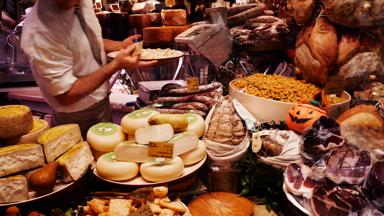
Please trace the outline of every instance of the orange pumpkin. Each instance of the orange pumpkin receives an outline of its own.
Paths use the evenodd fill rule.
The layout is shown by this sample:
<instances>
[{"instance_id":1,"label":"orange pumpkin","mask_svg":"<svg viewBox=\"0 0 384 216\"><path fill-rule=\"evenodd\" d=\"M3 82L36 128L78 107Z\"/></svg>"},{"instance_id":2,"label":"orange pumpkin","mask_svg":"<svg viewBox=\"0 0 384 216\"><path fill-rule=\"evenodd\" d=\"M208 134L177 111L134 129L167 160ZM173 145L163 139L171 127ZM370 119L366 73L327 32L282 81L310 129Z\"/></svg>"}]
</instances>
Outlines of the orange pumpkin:
<instances>
[{"instance_id":1,"label":"orange pumpkin","mask_svg":"<svg viewBox=\"0 0 384 216\"><path fill-rule=\"evenodd\" d=\"M314 106L307 104L298 104L300 105L296 105L289 110L287 115L286 117L286 121L288 128L295 131L299 133L301 133L307 128L312 126L314 122L318 120L321 116L326 116L327 112L324 110Z\"/></svg>"}]
</instances>

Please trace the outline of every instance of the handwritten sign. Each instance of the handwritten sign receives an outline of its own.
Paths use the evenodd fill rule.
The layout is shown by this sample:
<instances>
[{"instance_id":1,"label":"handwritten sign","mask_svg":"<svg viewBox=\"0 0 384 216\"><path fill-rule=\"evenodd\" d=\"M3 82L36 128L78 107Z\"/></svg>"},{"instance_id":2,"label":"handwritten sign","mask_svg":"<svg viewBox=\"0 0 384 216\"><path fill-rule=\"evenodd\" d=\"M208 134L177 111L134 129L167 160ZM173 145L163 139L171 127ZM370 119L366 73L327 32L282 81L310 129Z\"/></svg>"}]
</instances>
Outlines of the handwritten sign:
<instances>
[{"instance_id":1,"label":"handwritten sign","mask_svg":"<svg viewBox=\"0 0 384 216\"><path fill-rule=\"evenodd\" d=\"M161 158L172 158L173 156L174 145L173 143L159 142L151 142L148 147L148 156L152 157Z\"/></svg>"},{"instance_id":2,"label":"handwritten sign","mask_svg":"<svg viewBox=\"0 0 384 216\"><path fill-rule=\"evenodd\" d=\"M328 94L338 94L343 92L345 84L344 82L344 78L341 76L336 76L338 75L334 76L328 77L327 81L325 85L324 89L327 95Z\"/></svg>"},{"instance_id":3,"label":"handwritten sign","mask_svg":"<svg viewBox=\"0 0 384 216\"><path fill-rule=\"evenodd\" d=\"M187 78L187 90L190 91L195 91L199 90L199 79L196 77L191 77Z\"/></svg>"},{"instance_id":4,"label":"handwritten sign","mask_svg":"<svg viewBox=\"0 0 384 216\"><path fill-rule=\"evenodd\" d=\"M149 205L150 204L146 204L146 205L141 206L138 210L134 212L129 214L131 216L153 216L154 214L151 209Z\"/></svg>"}]
</instances>

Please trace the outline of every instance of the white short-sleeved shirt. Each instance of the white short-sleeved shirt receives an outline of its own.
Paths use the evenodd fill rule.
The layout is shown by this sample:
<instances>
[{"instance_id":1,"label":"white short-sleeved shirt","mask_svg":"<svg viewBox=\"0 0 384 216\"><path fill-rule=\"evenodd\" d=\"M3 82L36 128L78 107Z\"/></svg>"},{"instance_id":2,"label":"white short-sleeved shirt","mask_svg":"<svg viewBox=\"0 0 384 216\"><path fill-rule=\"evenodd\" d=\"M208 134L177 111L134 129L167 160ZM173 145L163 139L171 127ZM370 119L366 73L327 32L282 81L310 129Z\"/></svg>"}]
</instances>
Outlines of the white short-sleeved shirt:
<instances>
[{"instance_id":1,"label":"white short-sleeved shirt","mask_svg":"<svg viewBox=\"0 0 384 216\"><path fill-rule=\"evenodd\" d=\"M39 0L34 7L24 23L21 46L26 53L30 58L32 70L35 80L47 102L55 111L68 113L80 111L85 109L102 100L108 95L109 84L107 81L89 95L77 102L73 104L66 106L59 103L54 96L62 94L68 91L77 79L93 72L101 67L94 58L92 52L91 47L79 21L78 17L74 13L74 9L67 11L59 11L54 8L48 8L54 6L51 2L56 2L51 0ZM91 26L94 31L98 36L102 52L102 59L105 63L105 55L101 33L101 28L90 4L90 0L83 0L83 5L79 8L82 10L88 25Z\"/></svg>"}]
</instances>

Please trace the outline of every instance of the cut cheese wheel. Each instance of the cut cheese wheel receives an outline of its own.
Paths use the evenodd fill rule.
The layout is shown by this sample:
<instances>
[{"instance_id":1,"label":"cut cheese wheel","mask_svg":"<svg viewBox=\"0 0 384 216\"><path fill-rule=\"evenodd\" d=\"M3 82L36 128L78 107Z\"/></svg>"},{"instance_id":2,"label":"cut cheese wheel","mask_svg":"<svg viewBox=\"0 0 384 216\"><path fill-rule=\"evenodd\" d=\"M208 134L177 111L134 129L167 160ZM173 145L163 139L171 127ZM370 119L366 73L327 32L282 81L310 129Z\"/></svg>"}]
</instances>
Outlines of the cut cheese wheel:
<instances>
[{"instance_id":1,"label":"cut cheese wheel","mask_svg":"<svg viewBox=\"0 0 384 216\"><path fill-rule=\"evenodd\" d=\"M116 158L118 161L139 162L146 162L153 161L156 159L148 156L148 145L138 144L136 142L132 141L125 141L127 142L123 142L116 146L115 150L114 150Z\"/></svg>"},{"instance_id":2,"label":"cut cheese wheel","mask_svg":"<svg viewBox=\"0 0 384 216\"><path fill-rule=\"evenodd\" d=\"M193 132L199 137L199 138L203 136L205 132L205 122L203 118L200 115L191 113L189 114L183 114L187 116L188 122L188 126L186 131Z\"/></svg>"},{"instance_id":3,"label":"cut cheese wheel","mask_svg":"<svg viewBox=\"0 0 384 216\"><path fill-rule=\"evenodd\" d=\"M135 133L135 138L137 143L140 144L148 144L151 142L165 142L173 138L174 132L173 127L169 124L163 124L161 125L155 125L137 129Z\"/></svg>"},{"instance_id":4,"label":"cut cheese wheel","mask_svg":"<svg viewBox=\"0 0 384 216\"><path fill-rule=\"evenodd\" d=\"M88 130L87 135L87 141L91 147L91 148L96 150L100 152L112 152L117 145L122 142L126 140L126 136L120 126L110 122L105 122L103 123L99 123L93 126Z\"/></svg>"},{"instance_id":5,"label":"cut cheese wheel","mask_svg":"<svg viewBox=\"0 0 384 216\"><path fill-rule=\"evenodd\" d=\"M143 40L144 46L156 44L160 43L161 44L167 43L171 43L174 41L173 32L172 28L156 27L148 27L143 29Z\"/></svg>"},{"instance_id":6,"label":"cut cheese wheel","mask_svg":"<svg viewBox=\"0 0 384 216\"><path fill-rule=\"evenodd\" d=\"M157 182L170 180L179 176L182 174L184 167L183 161L180 157L176 157L169 162L161 163L150 162L141 164L140 169L141 176L146 180L152 182Z\"/></svg>"},{"instance_id":7,"label":"cut cheese wheel","mask_svg":"<svg viewBox=\"0 0 384 216\"><path fill-rule=\"evenodd\" d=\"M142 127L149 126L148 121L149 118L154 115L159 114L159 112L149 109L142 109L135 111L124 116L121 121L121 126L123 130L123 131L129 135L134 136L137 129Z\"/></svg>"},{"instance_id":8,"label":"cut cheese wheel","mask_svg":"<svg viewBox=\"0 0 384 216\"><path fill-rule=\"evenodd\" d=\"M180 156L183 161L184 165L191 165L196 163L200 161L206 157L207 153L207 149L205 144L203 141L199 140L199 144L198 144L197 148L187 152L181 155Z\"/></svg>"},{"instance_id":9,"label":"cut cheese wheel","mask_svg":"<svg viewBox=\"0 0 384 216\"><path fill-rule=\"evenodd\" d=\"M6 140L6 144L9 145L19 144L32 143L37 143L37 139L40 134L49 128L49 125L47 121L40 119L34 118L33 121L33 125L32 130L31 130L26 134L19 137L17 137Z\"/></svg>"},{"instance_id":10,"label":"cut cheese wheel","mask_svg":"<svg viewBox=\"0 0 384 216\"><path fill-rule=\"evenodd\" d=\"M174 155L180 155L196 148L197 148L199 139L198 138L196 134L192 132L185 132L177 134L172 138L172 139L167 142L174 144L174 149L173 151Z\"/></svg>"},{"instance_id":11,"label":"cut cheese wheel","mask_svg":"<svg viewBox=\"0 0 384 216\"><path fill-rule=\"evenodd\" d=\"M151 26L151 16L148 14L131 14L133 15L129 15L129 24L130 28L135 28L142 29Z\"/></svg>"},{"instance_id":12,"label":"cut cheese wheel","mask_svg":"<svg viewBox=\"0 0 384 216\"><path fill-rule=\"evenodd\" d=\"M7 139L16 137L21 136L26 134L31 130L33 126L33 122L32 113L29 107L21 105L7 105L5 106L0 106L0 139Z\"/></svg>"},{"instance_id":13,"label":"cut cheese wheel","mask_svg":"<svg viewBox=\"0 0 384 216\"><path fill-rule=\"evenodd\" d=\"M180 9L167 9L161 11L162 24L164 25L171 26L175 26L186 25L187 23L187 14L186 10Z\"/></svg>"},{"instance_id":14,"label":"cut cheese wheel","mask_svg":"<svg viewBox=\"0 0 384 216\"><path fill-rule=\"evenodd\" d=\"M97 160L96 167L97 174L102 177L109 180L116 181L122 181L131 179L137 176L139 172L139 167L138 163L117 161L113 152L111 152L103 155Z\"/></svg>"}]
</instances>

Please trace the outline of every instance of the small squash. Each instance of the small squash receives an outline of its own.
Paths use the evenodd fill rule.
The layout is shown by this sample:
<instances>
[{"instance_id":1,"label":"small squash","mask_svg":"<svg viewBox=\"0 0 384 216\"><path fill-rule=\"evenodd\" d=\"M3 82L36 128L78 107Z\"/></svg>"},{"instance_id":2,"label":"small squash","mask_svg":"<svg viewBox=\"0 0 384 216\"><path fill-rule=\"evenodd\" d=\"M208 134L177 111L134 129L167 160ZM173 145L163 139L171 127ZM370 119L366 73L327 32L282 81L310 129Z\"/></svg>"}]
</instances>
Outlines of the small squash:
<instances>
[{"instance_id":1,"label":"small squash","mask_svg":"<svg viewBox=\"0 0 384 216\"><path fill-rule=\"evenodd\" d=\"M327 112L324 110L314 106L306 104L298 104L300 105L296 105L289 110L287 115L286 118L286 123L289 129L293 130L299 133L301 133L306 129L312 126L314 122L318 120L321 116L326 116Z\"/></svg>"}]
</instances>

